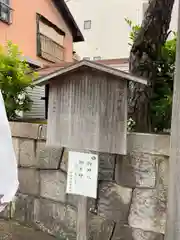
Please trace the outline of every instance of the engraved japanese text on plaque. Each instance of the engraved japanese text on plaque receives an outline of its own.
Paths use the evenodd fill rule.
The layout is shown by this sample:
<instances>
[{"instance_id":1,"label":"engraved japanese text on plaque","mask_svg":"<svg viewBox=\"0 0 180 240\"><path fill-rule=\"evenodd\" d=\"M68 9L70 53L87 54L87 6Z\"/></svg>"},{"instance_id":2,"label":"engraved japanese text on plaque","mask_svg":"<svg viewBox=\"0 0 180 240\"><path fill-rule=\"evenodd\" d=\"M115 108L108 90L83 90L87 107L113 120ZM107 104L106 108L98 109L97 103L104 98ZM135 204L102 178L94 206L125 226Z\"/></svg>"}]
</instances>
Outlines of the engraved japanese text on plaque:
<instances>
[{"instance_id":1,"label":"engraved japanese text on plaque","mask_svg":"<svg viewBox=\"0 0 180 240\"><path fill-rule=\"evenodd\" d=\"M67 188L67 193L71 194L82 195L88 197L96 198L97 196L97 188L98 168L98 155L94 154L87 153L83 153L70 151L69 154L68 163L68 167Z\"/></svg>"}]
</instances>

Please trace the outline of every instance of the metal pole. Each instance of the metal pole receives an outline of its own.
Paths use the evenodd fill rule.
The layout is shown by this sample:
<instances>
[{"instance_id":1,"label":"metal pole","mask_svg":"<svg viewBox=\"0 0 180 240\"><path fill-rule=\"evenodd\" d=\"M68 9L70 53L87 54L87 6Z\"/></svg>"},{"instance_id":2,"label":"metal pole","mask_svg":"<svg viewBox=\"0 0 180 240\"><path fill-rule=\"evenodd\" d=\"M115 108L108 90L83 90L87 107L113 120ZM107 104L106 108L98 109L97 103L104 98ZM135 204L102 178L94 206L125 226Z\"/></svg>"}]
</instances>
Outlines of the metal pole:
<instances>
[{"instance_id":1,"label":"metal pole","mask_svg":"<svg viewBox=\"0 0 180 240\"><path fill-rule=\"evenodd\" d=\"M174 82L173 101L172 113L171 134L170 160L169 163L170 168L169 171L169 177L168 200L168 205L167 224L165 240L180 240L180 0L179 0L178 9L179 7L178 14L178 31L177 38L176 61L176 66Z\"/></svg>"}]
</instances>

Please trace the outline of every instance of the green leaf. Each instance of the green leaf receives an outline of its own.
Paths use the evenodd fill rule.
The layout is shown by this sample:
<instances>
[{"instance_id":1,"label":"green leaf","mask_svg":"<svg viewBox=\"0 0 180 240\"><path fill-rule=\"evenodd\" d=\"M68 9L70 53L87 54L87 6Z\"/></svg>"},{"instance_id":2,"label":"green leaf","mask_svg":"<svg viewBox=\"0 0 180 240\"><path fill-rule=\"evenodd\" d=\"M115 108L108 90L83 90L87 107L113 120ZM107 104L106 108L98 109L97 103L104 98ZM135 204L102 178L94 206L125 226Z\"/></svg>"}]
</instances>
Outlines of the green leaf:
<instances>
[{"instance_id":1,"label":"green leaf","mask_svg":"<svg viewBox=\"0 0 180 240\"><path fill-rule=\"evenodd\" d=\"M0 47L0 87L4 98L7 115L10 120L17 117L18 112L23 111L29 111L31 107L32 103L27 91L27 87L32 87L32 82L36 74L30 68L26 61L21 60L22 53L19 51L18 46L14 44L9 40L4 48L1 44Z\"/></svg>"}]
</instances>

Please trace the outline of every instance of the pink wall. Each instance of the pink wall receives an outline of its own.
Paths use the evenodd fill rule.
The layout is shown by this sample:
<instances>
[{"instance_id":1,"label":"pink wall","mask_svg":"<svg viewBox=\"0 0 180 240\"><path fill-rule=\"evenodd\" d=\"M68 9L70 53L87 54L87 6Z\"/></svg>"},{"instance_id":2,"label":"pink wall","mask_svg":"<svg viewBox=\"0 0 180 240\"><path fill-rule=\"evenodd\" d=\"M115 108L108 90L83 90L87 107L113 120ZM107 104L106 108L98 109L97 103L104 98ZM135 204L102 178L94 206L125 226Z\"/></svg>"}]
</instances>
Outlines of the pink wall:
<instances>
[{"instance_id":1,"label":"pink wall","mask_svg":"<svg viewBox=\"0 0 180 240\"><path fill-rule=\"evenodd\" d=\"M18 45L20 49L23 53L23 55L30 57L35 60L37 59L40 60L40 58L36 56L36 12L44 16L50 21L56 25L63 31L66 33L64 44L65 50L66 48L65 55L65 61L72 61L73 41L71 32L56 8L55 9L54 5L51 0L29 0L31 1L23 0L11 0L11 6L14 10L12 14L12 23L13 24L9 25L1 21L0 22L0 43L4 44L7 40L11 40L14 43ZM44 62L43 60L40 61Z\"/></svg>"}]
</instances>

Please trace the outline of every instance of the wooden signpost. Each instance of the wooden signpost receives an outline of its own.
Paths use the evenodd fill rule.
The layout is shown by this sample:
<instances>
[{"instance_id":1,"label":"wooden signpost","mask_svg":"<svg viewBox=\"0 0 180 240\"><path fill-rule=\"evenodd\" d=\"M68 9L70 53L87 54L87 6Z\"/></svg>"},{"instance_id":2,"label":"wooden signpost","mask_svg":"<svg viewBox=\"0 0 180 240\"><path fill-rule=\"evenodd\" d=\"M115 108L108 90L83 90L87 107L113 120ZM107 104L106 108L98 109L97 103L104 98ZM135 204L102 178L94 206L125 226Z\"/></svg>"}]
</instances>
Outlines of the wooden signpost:
<instances>
[{"instance_id":1,"label":"wooden signpost","mask_svg":"<svg viewBox=\"0 0 180 240\"><path fill-rule=\"evenodd\" d=\"M77 240L87 240L88 238L88 215L87 202L88 198L86 197L96 198L97 196L97 192L98 170L98 155L93 154L89 153L75 152L69 151L68 166L67 189L67 194L72 194L79 195L78 203L78 207L77 230Z\"/></svg>"},{"instance_id":2,"label":"wooden signpost","mask_svg":"<svg viewBox=\"0 0 180 240\"><path fill-rule=\"evenodd\" d=\"M59 70L37 79L34 83L39 86L49 84L49 102L48 115L47 138L47 145L61 147L65 147L69 149L73 149L78 152L69 151L69 165L68 170L67 193L79 195L77 229L77 240L88 240L87 219L87 197L96 198L97 190L98 168L98 155L90 153L90 151L97 152L103 152L126 155L127 151L127 91L128 81L132 81L147 85L147 81L116 69L111 68L104 65L93 62L83 60L64 68L61 66Z\"/></svg>"},{"instance_id":3,"label":"wooden signpost","mask_svg":"<svg viewBox=\"0 0 180 240\"><path fill-rule=\"evenodd\" d=\"M80 195L88 197L95 198L97 197L97 188L98 168L98 155L87 153L78 152L74 152L70 151L69 153L68 164L68 168L67 189L67 193L72 194Z\"/></svg>"}]
</instances>

